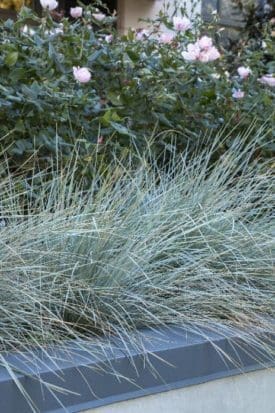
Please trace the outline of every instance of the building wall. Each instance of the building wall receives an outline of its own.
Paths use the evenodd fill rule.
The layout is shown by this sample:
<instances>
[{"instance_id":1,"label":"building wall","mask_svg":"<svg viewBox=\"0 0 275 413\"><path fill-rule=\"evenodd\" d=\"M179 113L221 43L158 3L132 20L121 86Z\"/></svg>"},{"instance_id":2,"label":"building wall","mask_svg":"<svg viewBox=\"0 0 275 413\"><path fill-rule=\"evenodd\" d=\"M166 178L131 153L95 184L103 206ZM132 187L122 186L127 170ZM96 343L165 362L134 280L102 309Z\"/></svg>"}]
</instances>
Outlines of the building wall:
<instances>
[{"instance_id":1,"label":"building wall","mask_svg":"<svg viewBox=\"0 0 275 413\"><path fill-rule=\"evenodd\" d=\"M145 26L144 22L139 22L139 18L153 18L158 15L159 11L164 7L167 7L168 3L169 5L168 13L172 14L175 9L173 5L175 0L118 0L118 12L119 16L118 25L120 30L123 31L127 30L129 28L141 28ZM178 0L178 4L182 4L183 7L186 2L189 15L200 13L201 7L201 1L199 0L194 5L194 0ZM195 9L192 11L193 7Z\"/></svg>"}]
</instances>

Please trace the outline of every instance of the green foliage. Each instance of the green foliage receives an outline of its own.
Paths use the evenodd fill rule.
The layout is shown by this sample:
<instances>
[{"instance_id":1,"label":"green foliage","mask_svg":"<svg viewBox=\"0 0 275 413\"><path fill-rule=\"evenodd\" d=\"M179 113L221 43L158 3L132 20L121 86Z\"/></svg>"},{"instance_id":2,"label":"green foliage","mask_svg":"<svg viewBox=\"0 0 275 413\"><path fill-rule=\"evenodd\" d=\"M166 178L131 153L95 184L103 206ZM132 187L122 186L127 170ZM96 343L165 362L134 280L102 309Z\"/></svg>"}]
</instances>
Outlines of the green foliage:
<instances>
[{"instance_id":1,"label":"green foliage","mask_svg":"<svg viewBox=\"0 0 275 413\"><path fill-rule=\"evenodd\" d=\"M223 128L239 130L255 121L259 126L266 122L270 130L266 141L272 141L272 123L274 119L274 90L258 82L257 78L266 73L274 73L274 60L265 63L264 56L267 52L274 57L274 42L266 38L267 50L244 49L241 54L234 52L234 56L222 48L216 27L203 25L200 21L194 22L192 31L175 32L175 37L171 44L161 44L157 36L163 25L172 30L172 22L163 12L155 22L150 22L149 35L139 40L133 31L121 36L113 29L114 17L109 15L101 22L94 19L91 8L86 8L83 18L72 21L65 19L57 23L47 12L41 19L24 7L15 22L8 20L0 25L0 135L2 150L19 163L34 154L39 156L40 162L48 163L48 158L59 150L63 158L70 156L72 149L78 141L82 155L83 169L88 171L91 158L95 156L108 159L113 151L146 150L146 139L155 132L154 144L157 151L170 143L169 135L158 133L171 129L175 135L178 149L183 150L188 142L190 149L202 141L205 131ZM203 33L212 36L222 55L221 59L207 63L185 61L181 53L190 42L194 42ZM80 84L73 78L73 66L88 67L92 76L90 83ZM253 74L245 81L241 81L236 72L239 64L250 65ZM232 97L232 88L245 90L245 98L236 100ZM111 32L114 38L109 44L104 37ZM270 156L272 148L265 145L265 153ZM31 20L34 26L26 26Z\"/></svg>"}]
</instances>

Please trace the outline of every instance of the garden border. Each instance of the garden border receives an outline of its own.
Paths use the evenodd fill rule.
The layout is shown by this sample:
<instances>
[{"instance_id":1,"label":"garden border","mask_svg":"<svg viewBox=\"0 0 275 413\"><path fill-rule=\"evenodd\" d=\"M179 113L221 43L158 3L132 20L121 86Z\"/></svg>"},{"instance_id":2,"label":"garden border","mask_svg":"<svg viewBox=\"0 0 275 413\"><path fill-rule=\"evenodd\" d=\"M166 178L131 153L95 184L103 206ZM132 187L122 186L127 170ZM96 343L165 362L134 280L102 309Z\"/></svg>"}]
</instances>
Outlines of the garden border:
<instances>
[{"instance_id":1,"label":"garden border","mask_svg":"<svg viewBox=\"0 0 275 413\"><path fill-rule=\"evenodd\" d=\"M122 341L116 340L111 344L106 345L104 356L95 357L88 351L91 347L96 354L97 345L87 344L87 349L81 348L76 341L67 343L63 348L53 348L44 353L40 350L30 353L6 354L5 359L18 371L23 371L27 374L16 373L16 377L34 402L38 412L49 413L73 413L117 402L184 387L238 374L275 366L275 360L270 360L270 356L261 349L245 343L240 333L233 333L226 329L214 331L209 329L201 329L201 334L193 332L188 329L177 327L163 327L153 330L141 330L137 333L145 352L139 351L128 342L127 352L123 350ZM30 413L30 407L12 378L4 367L0 367L0 411L7 413ZM57 393L59 401L36 379L35 375L45 382L67 388L67 393Z\"/></svg>"}]
</instances>

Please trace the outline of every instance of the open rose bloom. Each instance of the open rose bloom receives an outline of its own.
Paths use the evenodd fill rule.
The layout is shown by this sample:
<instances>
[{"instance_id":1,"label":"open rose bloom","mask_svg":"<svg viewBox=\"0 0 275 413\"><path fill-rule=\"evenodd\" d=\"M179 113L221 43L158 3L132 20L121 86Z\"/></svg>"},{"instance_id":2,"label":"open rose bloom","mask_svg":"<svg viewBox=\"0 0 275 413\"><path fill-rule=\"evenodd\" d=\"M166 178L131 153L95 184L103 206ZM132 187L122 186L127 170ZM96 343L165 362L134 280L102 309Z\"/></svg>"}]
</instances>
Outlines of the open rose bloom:
<instances>
[{"instance_id":1,"label":"open rose bloom","mask_svg":"<svg viewBox=\"0 0 275 413\"><path fill-rule=\"evenodd\" d=\"M244 98L245 94L242 90L238 89L237 90L233 90L232 97L236 99L240 99Z\"/></svg>"},{"instance_id":2,"label":"open rose bloom","mask_svg":"<svg viewBox=\"0 0 275 413\"><path fill-rule=\"evenodd\" d=\"M201 50L205 50L205 51L210 49L213 45L213 43L212 38L211 38L207 36L202 36L197 42L198 45Z\"/></svg>"},{"instance_id":3,"label":"open rose bloom","mask_svg":"<svg viewBox=\"0 0 275 413\"><path fill-rule=\"evenodd\" d=\"M106 17L107 16L103 13L93 13L92 16L95 20L99 21L103 21Z\"/></svg>"},{"instance_id":4,"label":"open rose bloom","mask_svg":"<svg viewBox=\"0 0 275 413\"><path fill-rule=\"evenodd\" d=\"M182 54L183 58L187 61L193 62L194 61L199 61L205 63L213 61L219 58L220 58L220 54L218 50L214 45L213 47L212 39L206 36L203 36L194 43L189 43L187 46L187 51L182 52Z\"/></svg>"},{"instance_id":5,"label":"open rose bloom","mask_svg":"<svg viewBox=\"0 0 275 413\"><path fill-rule=\"evenodd\" d=\"M175 30L184 32L188 30L192 27L192 24L190 20L186 17L174 17L173 20L173 25Z\"/></svg>"},{"instance_id":6,"label":"open rose bloom","mask_svg":"<svg viewBox=\"0 0 275 413\"><path fill-rule=\"evenodd\" d=\"M83 8L81 7L74 7L70 8L70 13L71 17L76 18L78 18L82 17L83 12Z\"/></svg>"},{"instance_id":7,"label":"open rose bloom","mask_svg":"<svg viewBox=\"0 0 275 413\"><path fill-rule=\"evenodd\" d=\"M208 62L214 61L220 58L220 54L216 47L212 46L207 50L205 50L201 52L199 57L199 61L207 63Z\"/></svg>"},{"instance_id":8,"label":"open rose bloom","mask_svg":"<svg viewBox=\"0 0 275 413\"><path fill-rule=\"evenodd\" d=\"M108 43L112 43L113 39L113 35L111 34L105 36L105 41Z\"/></svg>"},{"instance_id":9,"label":"open rose bloom","mask_svg":"<svg viewBox=\"0 0 275 413\"><path fill-rule=\"evenodd\" d=\"M136 40L141 41L147 39L149 37L149 33L148 30L144 29L140 29L142 30L138 30L135 35Z\"/></svg>"},{"instance_id":10,"label":"open rose bloom","mask_svg":"<svg viewBox=\"0 0 275 413\"><path fill-rule=\"evenodd\" d=\"M275 87L275 77L270 74L266 74L268 75L264 75L259 79L257 80L261 83L267 85L271 87Z\"/></svg>"},{"instance_id":11,"label":"open rose bloom","mask_svg":"<svg viewBox=\"0 0 275 413\"><path fill-rule=\"evenodd\" d=\"M159 42L163 44L170 44L173 40L175 36L173 33L162 33L159 37Z\"/></svg>"},{"instance_id":12,"label":"open rose bloom","mask_svg":"<svg viewBox=\"0 0 275 413\"><path fill-rule=\"evenodd\" d=\"M75 80L76 80L81 83L87 83L89 82L91 78L91 74L88 68L84 67L73 67L73 73Z\"/></svg>"},{"instance_id":13,"label":"open rose bloom","mask_svg":"<svg viewBox=\"0 0 275 413\"><path fill-rule=\"evenodd\" d=\"M40 0L40 3L43 9L49 9L47 10L51 11L55 10L58 6L58 2L55 0Z\"/></svg>"},{"instance_id":14,"label":"open rose bloom","mask_svg":"<svg viewBox=\"0 0 275 413\"><path fill-rule=\"evenodd\" d=\"M237 70L237 71L239 75L242 79L247 79L251 73L251 69L248 67L240 66Z\"/></svg>"},{"instance_id":15,"label":"open rose bloom","mask_svg":"<svg viewBox=\"0 0 275 413\"><path fill-rule=\"evenodd\" d=\"M194 61L199 60L200 55L201 51L200 47L199 47L198 43L193 43L195 44L189 43L187 46L187 51L182 52L182 56L183 56L185 60L190 61Z\"/></svg>"}]
</instances>

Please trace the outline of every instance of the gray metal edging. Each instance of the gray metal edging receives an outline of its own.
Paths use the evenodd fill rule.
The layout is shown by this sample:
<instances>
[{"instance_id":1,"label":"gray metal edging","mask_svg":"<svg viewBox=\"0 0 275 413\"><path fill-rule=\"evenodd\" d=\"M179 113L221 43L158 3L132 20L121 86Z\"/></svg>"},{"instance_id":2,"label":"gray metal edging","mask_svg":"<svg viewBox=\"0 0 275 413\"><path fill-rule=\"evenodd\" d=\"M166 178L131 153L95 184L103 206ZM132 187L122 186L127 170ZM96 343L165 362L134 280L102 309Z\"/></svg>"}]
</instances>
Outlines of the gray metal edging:
<instances>
[{"instance_id":1,"label":"gray metal edging","mask_svg":"<svg viewBox=\"0 0 275 413\"><path fill-rule=\"evenodd\" d=\"M201 335L179 327L168 327L152 331L144 330L139 333L143 344L144 351L140 352L133 348L128 350L126 355L117 341L112 347L106 346L105 354L94 358L89 351L89 347L94 351L98 348L89 343L86 350L81 349L76 344L70 345L66 348L51 350L51 358L39 351L34 355L9 354L5 358L19 371L24 371L29 374L17 374L17 378L37 407L37 411L43 413L74 413L112 403L201 383L212 380L275 365L268 355L263 353L263 349L257 349L244 343L239 334L225 333L219 333L208 331ZM30 407L5 368L0 367L0 413L31 413ZM34 371L43 381L52 385L66 388L68 392L57 394L59 400L32 375Z\"/></svg>"}]
</instances>

